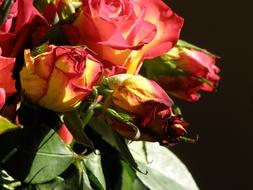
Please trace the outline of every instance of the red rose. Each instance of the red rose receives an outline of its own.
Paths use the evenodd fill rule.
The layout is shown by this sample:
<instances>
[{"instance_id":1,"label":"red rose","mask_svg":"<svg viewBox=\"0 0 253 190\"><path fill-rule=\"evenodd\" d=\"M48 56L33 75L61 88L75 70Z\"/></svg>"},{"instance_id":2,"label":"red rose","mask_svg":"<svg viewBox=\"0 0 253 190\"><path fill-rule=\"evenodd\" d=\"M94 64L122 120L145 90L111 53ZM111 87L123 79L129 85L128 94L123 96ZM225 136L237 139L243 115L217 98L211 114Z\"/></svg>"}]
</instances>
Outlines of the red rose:
<instances>
[{"instance_id":1,"label":"red rose","mask_svg":"<svg viewBox=\"0 0 253 190\"><path fill-rule=\"evenodd\" d=\"M11 9L8 15L6 20L0 27L0 46L2 49L3 56L13 57L17 56L16 55L20 50L26 41L27 40L27 36L30 35L33 30L38 23L45 24L46 22L44 19L36 9L33 5L33 1L31 0L16 0Z\"/></svg>"},{"instance_id":2,"label":"red rose","mask_svg":"<svg viewBox=\"0 0 253 190\"><path fill-rule=\"evenodd\" d=\"M211 91L216 87L218 82L220 78L217 74L218 74L220 70L219 69L215 64L215 57L206 53L193 49L183 49L180 53L180 60L178 61L178 65L180 68L196 77L206 79L211 84L204 83L201 89L207 91Z\"/></svg>"},{"instance_id":3,"label":"red rose","mask_svg":"<svg viewBox=\"0 0 253 190\"><path fill-rule=\"evenodd\" d=\"M200 96L199 91L205 91L210 92L214 90L217 86L220 79L218 75L220 69L215 65L216 61L215 56L211 54L204 50L199 49L190 47L190 48L183 45L178 45L170 51L158 58L148 61L144 64L147 72L147 75L154 80L165 89L167 93L171 94L179 98L189 101L197 101Z\"/></svg>"},{"instance_id":4,"label":"red rose","mask_svg":"<svg viewBox=\"0 0 253 190\"><path fill-rule=\"evenodd\" d=\"M76 28L65 28L65 31L70 40L74 44L83 44L88 46L92 50L97 53L99 57L111 63L117 67L118 66L129 73L136 73L140 66L142 60L146 58L153 58L159 56L168 51L176 44L183 21L180 17L175 14L165 3L160 0L87 0L83 0L82 10L73 25ZM76 29L78 34L75 37L73 34Z\"/></svg>"},{"instance_id":5,"label":"red rose","mask_svg":"<svg viewBox=\"0 0 253 190\"><path fill-rule=\"evenodd\" d=\"M1 48L0 50L0 109L2 108L5 102L6 97L10 96L16 92L15 86L15 82L12 77L12 73L15 61L15 58L8 58L1 56Z\"/></svg>"}]
</instances>

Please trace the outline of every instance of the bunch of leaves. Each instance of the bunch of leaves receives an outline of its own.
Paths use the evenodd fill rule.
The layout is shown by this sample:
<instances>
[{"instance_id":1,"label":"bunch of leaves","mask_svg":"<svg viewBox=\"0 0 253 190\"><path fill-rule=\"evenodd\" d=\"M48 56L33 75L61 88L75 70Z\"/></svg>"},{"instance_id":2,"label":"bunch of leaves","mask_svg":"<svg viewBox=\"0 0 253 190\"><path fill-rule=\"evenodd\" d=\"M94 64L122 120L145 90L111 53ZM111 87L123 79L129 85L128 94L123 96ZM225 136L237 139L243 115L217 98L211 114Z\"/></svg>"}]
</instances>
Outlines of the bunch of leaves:
<instances>
[{"instance_id":1,"label":"bunch of leaves","mask_svg":"<svg viewBox=\"0 0 253 190\"><path fill-rule=\"evenodd\" d=\"M1 120L0 151L0 166L1 170L0 181L2 189L41 190L56 190L111 189L154 189L193 190L198 189L191 175L187 169L177 157L168 149L159 145L158 143L138 142L129 142L115 132L111 128L106 120L99 120L94 117L89 117L86 126L82 128L83 132L92 143L92 148L85 140L83 144L75 142L67 147L56 132L58 127L62 121L60 117L54 112L38 107L32 107L22 104L19 110L19 118L22 125L18 126L14 125L7 120ZM69 114L76 115L74 120L72 116L72 123L79 123L83 124L85 117L79 117L78 110ZM85 107L85 115L92 115L87 113L91 112L96 113L94 102ZM33 113L38 113L31 116L28 122L27 117Z\"/></svg>"}]
</instances>

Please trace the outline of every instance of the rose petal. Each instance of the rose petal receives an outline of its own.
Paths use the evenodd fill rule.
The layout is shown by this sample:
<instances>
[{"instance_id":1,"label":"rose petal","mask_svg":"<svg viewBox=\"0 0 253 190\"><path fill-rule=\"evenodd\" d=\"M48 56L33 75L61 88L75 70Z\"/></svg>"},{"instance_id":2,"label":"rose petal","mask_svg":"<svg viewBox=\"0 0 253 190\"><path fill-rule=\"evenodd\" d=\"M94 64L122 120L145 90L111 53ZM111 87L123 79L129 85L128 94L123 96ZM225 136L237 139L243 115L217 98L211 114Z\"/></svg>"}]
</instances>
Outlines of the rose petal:
<instances>
[{"instance_id":1,"label":"rose petal","mask_svg":"<svg viewBox=\"0 0 253 190\"><path fill-rule=\"evenodd\" d=\"M5 94L5 90L2 88L0 88L0 110L1 110L5 103L6 95Z\"/></svg>"},{"instance_id":2,"label":"rose petal","mask_svg":"<svg viewBox=\"0 0 253 190\"><path fill-rule=\"evenodd\" d=\"M15 57L17 53L21 50L21 48L25 43L27 39L27 37L38 23L43 24L47 24L46 20L45 20L33 5L33 1L27 0L16 0L9 14L12 14L12 10L14 15L12 21L8 21L8 27L3 30L1 28L0 35L0 45L3 49L3 56L14 57ZM13 22L14 17L15 18L15 22ZM8 30L6 29L9 28Z\"/></svg>"},{"instance_id":3,"label":"rose petal","mask_svg":"<svg viewBox=\"0 0 253 190\"><path fill-rule=\"evenodd\" d=\"M12 74L15 62L15 58L8 58L1 56L0 57L0 74L1 72L0 79L0 88L3 88L5 91L7 97L15 93L16 92L15 85L15 81L12 77Z\"/></svg>"},{"instance_id":4,"label":"rose petal","mask_svg":"<svg viewBox=\"0 0 253 190\"><path fill-rule=\"evenodd\" d=\"M147 13L145 16L145 20L146 20L153 24L157 27L157 34L153 40L152 41L152 42L146 45L143 50L145 53L145 58L149 58L147 59L153 58L159 56L168 51L175 45L179 37L179 35L181 28L183 24L183 19L175 14L163 1L157 0L148 0L150 1L137 0L137 2L143 5L146 9Z\"/></svg>"}]
</instances>

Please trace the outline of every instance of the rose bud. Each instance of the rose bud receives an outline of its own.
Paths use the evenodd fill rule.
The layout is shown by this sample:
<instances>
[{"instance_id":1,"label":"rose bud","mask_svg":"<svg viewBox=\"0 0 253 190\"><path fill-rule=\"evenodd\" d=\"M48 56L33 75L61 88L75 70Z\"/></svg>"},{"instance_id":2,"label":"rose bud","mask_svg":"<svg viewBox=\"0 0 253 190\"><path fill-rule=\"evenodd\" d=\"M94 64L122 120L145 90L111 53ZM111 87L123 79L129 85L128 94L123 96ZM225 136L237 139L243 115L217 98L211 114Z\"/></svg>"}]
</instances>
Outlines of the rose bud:
<instances>
[{"instance_id":1,"label":"rose bud","mask_svg":"<svg viewBox=\"0 0 253 190\"><path fill-rule=\"evenodd\" d=\"M57 132L57 133L64 142L66 145L72 144L70 143L73 141L73 137L72 135L67 128L65 124L62 124Z\"/></svg>"},{"instance_id":2,"label":"rose bud","mask_svg":"<svg viewBox=\"0 0 253 190\"><path fill-rule=\"evenodd\" d=\"M143 59L157 57L170 50L176 43L183 23L183 19L175 14L162 0L137 0L139 1L131 0L123 1L117 0L99 1L101 0L92 1L82 0L82 5L80 13L72 26L66 27L64 30L69 39L72 44L83 44L93 51L102 59L107 61L113 65L111 69L118 71L115 67L123 69L129 73L137 73Z\"/></svg>"},{"instance_id":3,"label":"rose bud","mask_svg":"<svg viewBox=\"0 0 253 190\"><path fill-rule=\"evenodd\" d=\"M12 95L16 92L15 84L15 80L12 77L12 73L14 66L15 62L15 58L9 58L1 56L1 48L0 51L0 89L0 109L2 108L5 102L6 97L8 97Z\"/></svg>"},{"instance_id":4,"label":"rose bud","mask_svg":"<svg viewBox=\"0 0 253 190\"><path fill-rule=\"evenodd\" d=\"M140 133L140 137L139 140L150 141L157 141L163 144L171 144L177 142L179 137L186 133L185 126L186 128L186 123L181 120L181 116L174 114L172 110L173 102L164 90L155 82L147 79L141 76L131 76L122 82L118 86L114 91L112 95L112 103L115 109L119 113L126 114L130 116L130 122L137 127ZM117 119L112 119L112 127L120 134L125 137L129 139L135 140L136 134L136 129L127 123L118 121Z\"/></svg>"},{"instance_id":5,"label":"rose bud","mask_svg":"<svg viewBox=\"0 0 253 190\"><path fill-rule=\"evenodd\" d=\"M3 56L14 57L20 52L22 48L25 44L29 40L31 35L36 28L41 25L47 25L47 22L33 5L33 0L16 0L12 5L9 3L11 6L7 16L5 20L0 24L0 46L3 51ZM0 7L6 4L4 1L0 1ZM5 15L1 15L2 18Z\"/></svg>"},{"instance_id":6,"label":"rose bud","mask_svg":"<svg viewBox=\"0 0 253 190\"><path fill-rule=\"evenodd\" d=\"M158 58L151 60L145 61L144 66L148 77L154 80L168 93L179 98L192 102L197 101L200 97L199 91L203 91L212 92L217 86L220 79L218 75L220 69L215 65L216 57L205 50L201 49L182 41L180 41L177 46L170 51Z\"/></svg>"},{"instance_id":7,"label":"rose bud","mask_svg":"<svg viewBox=\"0 0 253 190\"><path fill-rule=\"evenodd\" d=\"M127 78L135 76L131 74L116 74L118 75L114 75L103 79L103 83L108 86L109 89L114 90L120 85L120 83L127 79Z\"/></svg>"},{"instance_id":8,"label":"rose bud","mask_svg":"<svg viewBox=\"0 0 253 190\"><path fill-rule=\"evenodd\" d=\"M21 84L25 97L33 103L38 104L53 111L63 112L75 109L82 101L86 99L92 90L93 86L97 84L100 79L102 72L102 67L100 63L90 55L86 51L83 47L59 46L50 45L45 47L45 51L38 55L32 56L30 49L24 51L25 65L20 74Z\"/></svg>"}]
</instances>

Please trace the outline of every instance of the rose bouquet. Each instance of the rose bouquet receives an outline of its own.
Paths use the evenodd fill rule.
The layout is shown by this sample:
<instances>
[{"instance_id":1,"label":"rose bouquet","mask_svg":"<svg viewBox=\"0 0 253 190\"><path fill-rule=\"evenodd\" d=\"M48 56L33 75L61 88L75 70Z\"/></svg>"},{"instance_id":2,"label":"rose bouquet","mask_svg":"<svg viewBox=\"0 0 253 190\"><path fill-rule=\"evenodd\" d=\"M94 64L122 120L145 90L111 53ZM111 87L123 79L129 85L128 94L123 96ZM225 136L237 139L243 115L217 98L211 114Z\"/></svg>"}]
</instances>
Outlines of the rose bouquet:
<instances>
[{"instance_id":1,"label":"rose bouquet","mask_svg":"<svg viewBox=\"0 0 253 190\"><path fill-rule=\"evenodd\" d=\"M168 148L182 141L195 142L187 134L188 123L183 119L180 109L174 102L179 99L195 103L200 97L200 91L212 92L217 86L219 79L219 68L215 65L216 56L205 50L179 39L180 32L184 20L171 10L167 4L161 0L35 0L0 0L0 171L0 188L5 189L71 189L171 189L175 190L198 189L188 170Z\"/></svg>"}]
</instances>

